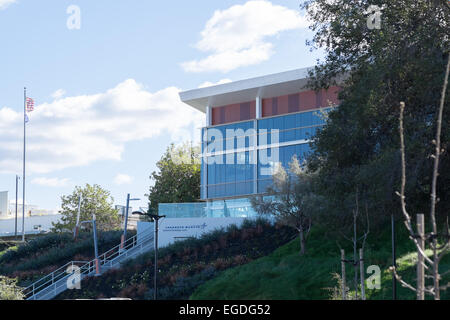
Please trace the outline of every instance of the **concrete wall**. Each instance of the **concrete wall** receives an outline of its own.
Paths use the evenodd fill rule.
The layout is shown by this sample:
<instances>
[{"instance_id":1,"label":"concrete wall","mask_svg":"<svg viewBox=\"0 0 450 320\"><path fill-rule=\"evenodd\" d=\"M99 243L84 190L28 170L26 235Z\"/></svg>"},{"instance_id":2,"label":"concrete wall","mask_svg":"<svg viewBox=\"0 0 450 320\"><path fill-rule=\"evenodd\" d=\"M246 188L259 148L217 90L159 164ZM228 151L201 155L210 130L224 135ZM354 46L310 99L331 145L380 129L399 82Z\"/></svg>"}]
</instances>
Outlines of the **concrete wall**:
<instances>
[{"instance_id":1,"label":"concrete wall","mask_svg":"<svg viewBox=\"0 0 450 320\"><path fill-rule=\"evenodd\" d=\"M25 217L25 225L24 230L26 234L34 234L38 233L42 231L49 231L52 227L52 223L56 223L61 220L62 215L48 215L46 216L41 216ZM14 235L15 229L15 220L12 215L11 218L4 220L0 220L0 237L9 236ZM18 234L22 234L22 212L19 212L18 216L17 227Z\"/></svg>"}]
</instances>

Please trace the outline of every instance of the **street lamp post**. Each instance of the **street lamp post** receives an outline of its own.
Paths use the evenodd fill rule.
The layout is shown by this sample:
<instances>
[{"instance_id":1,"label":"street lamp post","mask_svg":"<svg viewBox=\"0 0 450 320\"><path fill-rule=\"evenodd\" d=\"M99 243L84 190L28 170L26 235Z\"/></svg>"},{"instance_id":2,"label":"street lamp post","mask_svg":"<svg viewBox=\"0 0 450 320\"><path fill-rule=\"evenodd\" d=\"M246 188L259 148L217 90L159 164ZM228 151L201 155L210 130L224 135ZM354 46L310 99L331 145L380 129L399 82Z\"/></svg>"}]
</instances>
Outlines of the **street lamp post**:
<instances>
[{"instance_id":1,"label":"street lamp post","mask_svg":"<svg viewBox=\"0 0 450 320\"><path fill-rule=\"evenodd\" d=\"M141 199L137 198L130 199L130 194L127 195L127 200L125 216L124 225L124 231L121 240L121 249L123 249L126 241L127 231L128 217L129 209L129 205L130 201L138 201Z\"/></svg>"},{"instance_id":2,"label":"street lamp post","mask_svg":"<svg viewBox=\"0 0 450 320\"><path fill-rule=\"evenodd\" d=\"M164 215L153 214L149 212L148 213L138 212L134 212L131 214L136 214L150 217L152 222L155 222L155 231L154 229L155 235L154 242L155 246L154 263L154 300L157 300L158 294L157 280L158 266L158 236L159 224L159 220L166 217L165 215ZM150 212L150 207L149 210Z\"/></svg>"},{"instance_id":3,"label":"street lamp post","mask_svg":"<svg viewBox=\"0 0 450 320\"><path fill-rule=\"evenodd\" d=\"M96 217L94 213L93 215L93 219L90 221L84 221L80 223L80 226L85 223L92 223L93 229L94 246L95 258L95 266L96 274L94 275L99 276L100 274L100 263L98 257L98 247L97 234L96 221Z\"/></svg>"}]
</instances>

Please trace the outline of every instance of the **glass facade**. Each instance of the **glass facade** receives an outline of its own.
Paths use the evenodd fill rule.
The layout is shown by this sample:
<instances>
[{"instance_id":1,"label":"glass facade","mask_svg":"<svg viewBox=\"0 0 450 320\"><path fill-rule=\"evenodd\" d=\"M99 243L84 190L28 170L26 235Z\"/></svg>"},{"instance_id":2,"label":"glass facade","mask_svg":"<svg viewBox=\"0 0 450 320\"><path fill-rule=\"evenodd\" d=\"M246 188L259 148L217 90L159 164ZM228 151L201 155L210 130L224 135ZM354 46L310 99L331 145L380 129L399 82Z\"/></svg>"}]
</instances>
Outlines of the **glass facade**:
<instances>
[{"instance_id":1,"label":"glass facade","mask_svg":"<svg viewBox=\"0 0 450 320\"><path fill-rule=\"evenodd\" d=\"M254 194L264 193L272 181L271 172L278 163L287 169L290 161L295 154L301 161L310 150L309 143L311 139L325 122L324 113L328 112L330 107L312 111L292 113L284 115L264 118L211 127L203 129L203 137L202 150L203 154L202 163L201 198L205 200L246 196Z\"/></svg>"},{"instance_id":2,"label":"glass facade","mask_svg":"<svg viewBox=\"0 0 450 320\"><path fill-rule=\"evenodd\" d=\"M166 215L167 218L209 218L232 217L237 217L248 218L257 216L257 213L254 211L248 198L241 198L237 199L219 200L209 202L193 203L179 203L159 204L158 211L160 215Z\"/></svg>"},{"instance_id":3,"label":"glass facade","mask_svg":"<svg viewBox=\"0 0 450 320\"><path fill-rule=\"evenodd\" d=\"M338 105L338 87L332 87L327 90L305 91L287 95L263 98L248 97L254 93L248 93L241 99L254 99L250 101L225 105L206 105L208 127L202 129L201 199L205 201L198 203L159 204L159 214L172 218L206 218L235 217L250 218L258 215L251 206L250 198L255 194L264 195L273 181L272 176L275 168L281 166L288 170L289 164L295 155L300 162L310 153L310 142L326 121L326 114L334 107ZM236 101L238 97L230 97L235 93L229 92L227 101ZM208 103L216 100L208 98ZM277 92L285 92L288 90L280 90Z\"/></svg>"},{"instance_id":4,"label":"glass facade","mask_svg":"<svg viewBox=\"0 0 450 320\"><path fill-rule=\"evenodd\" d=\"M158 215L165 215L169 218L180 218L207 217L206 209L206 203L202 202L198 203L176 203L158 204Z\"/></svg>"}]
</instances>

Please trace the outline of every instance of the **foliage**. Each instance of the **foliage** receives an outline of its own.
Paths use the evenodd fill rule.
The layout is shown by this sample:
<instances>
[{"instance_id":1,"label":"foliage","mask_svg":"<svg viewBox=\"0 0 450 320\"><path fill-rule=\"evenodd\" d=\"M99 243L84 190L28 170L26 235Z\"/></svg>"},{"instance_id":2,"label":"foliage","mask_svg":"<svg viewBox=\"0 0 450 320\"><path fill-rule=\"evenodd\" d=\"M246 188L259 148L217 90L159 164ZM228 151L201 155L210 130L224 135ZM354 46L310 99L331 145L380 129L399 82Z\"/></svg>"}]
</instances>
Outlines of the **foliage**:
<instances>
[{"instance_id":1,"label":"foliage","mask_svg":"<svg viewBox=\"0 0 450 320\"><path fill-rule=\"evenodd\" d=\"M342 288L343 282L341 275L338 273L332 273L332 278L337 282L335 287L324 288L324 290L328 291L330 296L329 299L332 300L342 300L342 296L343 292Z\"/></svg>"},{"instance_id":2,"label":"foliage","mask_svg":"<svg viewBox=\"0 0 450 320\"><path fill-rule=\"evenodd\" d=\"M45 236L34 239L13 249L6 252L0 259L1 265L8 263L17 261L23 258L28 258L33 254L39 252L43 249L45 249L56 246L56 245L69 242L72 237L67 234L50 234Z\"/></svg>"},{"instance_id":3,"label":"foliage","mask_svg":"<svg viewBox=\"0 0 450 320\"><path fill-rule=\"evenodd\" d=\"M151 174L150 179L154 181L154 185L150 187L149 202L150 200L150 208L157 212L159 203L172 203L195 202L200 198L200 147L193 147L188 142L180 146L176 147L173 143L167 148L166 152L157 163L158 170Z\"/></svg>"},{"instance_id":4,"label":"foliage","mask_svg":"<svg viewBox=\"0 0 450 320\"><path fill-rule=\"evenodd\" d=\"M193 147L189 142L177 147L173 143L168 147L165 153L157 163L158 170L151 174L150 179L154 181L154 185L150 187L149 199L150 203L150 208L157 212L159 203L173 203L196 202L200 197L200 147Z\"/></svg>"},{"instance_id":5,"label":"foliage","mask_svg":"<svg viewBox=\"0 0 450 320\"><path fill-rule=\"evenodd\" d=\"M67 231L71 232L75 228L80 194L81 194L82 198L80 217L80 221L91 221L94 213L96 217L96 222L98 230L113 230L120 227L120 217L117 211L113 207L113 199L110 194L110 192L102 188L98 185L85 184L87 185L83 188L76 186L72 194L61 197L62 202L60 214L62 214L61 222L53 223L53 232L63 232ZM92 230L92 224L86 224L82 226L88 230Z\"/></svg>"},{"instance_id":6,"label":"foliage","mask_svg":"<svg viewBox=\"0 0 450 320\"><path fill-rule=\"evenodd\" d=\"M240 227L232 226L225 229L220 229L204 235L200 238L180 241L159 250L158 266L160 271L158 278L159 288L163 290L164 299L185 299L202 283L208 280L211 275L213 269L218 273L235 266L242 265L272 252L281 245L286 243L294 237L294 231L290 228L269 223L266 219L245 220ZM135 259L124 264L120 270L111 270L99 277L91 277L82 281L82 290L67 291L56 298L59 299L90 298L109 297L125 297L135 299L153 299L153 251L140 256ZM185 287L181 288L182 283Z\"/></svg>"},{"instance_id":7,"label":"foliage","mask_svg":"<svg viewBox=\"0 0 450 320\"><path fill-rule=\"evenodd\" d=\"M314 175L306 173L301 167L299 161L295 155L290 163L290 169L288 173L282 166L279 166L273 176L273 185L268 188L265 196L255 196L251 198L252 207L260 214L273 215L277 222L293 228L299 232L300 244L301 245L300 254L306 253L306 242L308 234L311 228L313 217L315 212L320 211L320 207L324 200L314 192L312 183Z\"/></svg>"},{"instance_id":8,"label":"foliage","mask_svg":"<svg viewBox=\"0 0 450 320\"><path fill-rule=\"evenodd\" d=\"M12 251L17 250L18 247L14 245L10 245L12 246L4 246L0 252L0 258L9 251Z\"/></svg>"},{"instance_id":9,"label":"foliage","mask_svg":"<svg viewBox=\"0 0 450 320\"><path fill-rule=\"evenodd\" d=\"M12 241L3 241L1 238L0 241L0 256L10 249L11 249L16 246L16 242Z\"/></svg>"},{"instance_id":10,"label":"foliage","mask_svg":"<svg viewBox=\"0 0 450 320\"><path fill-rule=\"evenodd\" d=\"M390 213L399 214L399 201L395 193L400 187L400 160L398 130L399 101L405 101L408 108L405 118L407 142L408 183L407 193L412 201L408 204L417 212L424 212L430 192L430 175L432 171L432 162L429 157L432 151L431 142L435 131L435 115L439 102L445 69L446 53L449 47L448 28L450 23L449 8L446 1L411 0L387 1L364 1L341 0L332 2L325 0L311 0L304 3L313 22L312 29L316 34L309 44L314 48L324 48L327 56L313 71L310 85L314 88L326 87L341 79L343 88L339 96L341 102L338 108L329 113L327 124L315 137L309 167L314 172L319 171L318 188L327 198L325 213L330 226L345 225L350 221L355 189L359 190L362 204L367 202L372 226L376 229L382 228ZM438 189L441 201L437 207L442 219L450 208L450 162L447 151L443 156ZM382 8L381 29L368 29L366 9L371 5L377 5ZM444 149L448 149L450 134L450 114L449 101L447 98L443 129Z\"/></svg>"},{"instance_id":11,"label":"foliage","mask_svg":"<svg viewBox=\"0 0 450 320\"><path fill-rule=\"evenodd\" d=\"M9 279L3 276L0 276L0 300L23 300L24 297L22 293L22 288L20 288L17 284L17 280L15 279Z\"/></svg>"},{"instance_id":12,"label":"foliage","mask_svg":"<svg viewBox=\"0 0 450 320\"><path fill-rule=\"evenodd\" d=\"M15 248L9 250L0 256L0 274L19 279L19 284L26 285L40 277L49 273L71 260L86 261L92 260L94 256L93 237L92 233L82 232L75 243L71 234L51 234L38 237L30 241ZM99 251L103 252L120 243L121 231L111 231L109 232L99 232L98 237L98 243Z\"/></svg>"},{"instance_id":13,"label":"foliage","mask_svg":"<svg viewBox=\"0 0 450 320\"><path fill-rule=\"evenodd\" d=\"M179 277L172 286L166 286L158 289L158 298L161 300L187 300L197 287L209 280L215 277L218 273L212 265L203 270L199 273L189 277ZM144 297L146 300L150 300L154 299L154 289L150 289L145 295Z\"/></svg>"}]
</instances>

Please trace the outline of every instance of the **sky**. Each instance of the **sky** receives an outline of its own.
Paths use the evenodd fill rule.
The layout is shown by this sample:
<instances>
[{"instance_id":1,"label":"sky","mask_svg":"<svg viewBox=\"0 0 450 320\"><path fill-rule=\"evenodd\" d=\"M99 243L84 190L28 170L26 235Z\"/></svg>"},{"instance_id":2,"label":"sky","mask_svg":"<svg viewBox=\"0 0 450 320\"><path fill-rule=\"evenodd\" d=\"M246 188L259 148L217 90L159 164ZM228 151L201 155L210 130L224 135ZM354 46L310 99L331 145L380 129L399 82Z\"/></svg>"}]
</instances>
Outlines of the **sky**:
<instances>
[{"instance_id":1,"label":"sky","mask_svg":"<svg viewBox=\"0 0 450 320\"><path fill-rule=\"evenodd\" d=\"M115 204L125 205L127 193L142 200L131 203L134 208L147 206L146 194L153 183L149 178L169 144L187 141L200 142L200 129L205 123L205 115L180 101L178 92L206 86L312 66L323 56L323 52L310 50L304 42L313 36L308 22L300 8L301 0L206 1L202 0L180 1L104 0L0 0L0 191L10 191L10 199L15 198L15 174L22 175L23 139L23 105L24 87L27 87L27 96L35 100L35 109L29 116L27 127L26 203L49 209L60 208L62 195L71 194L75 186L98 184L111 192Z\"/></svg>"}]
</instances>

